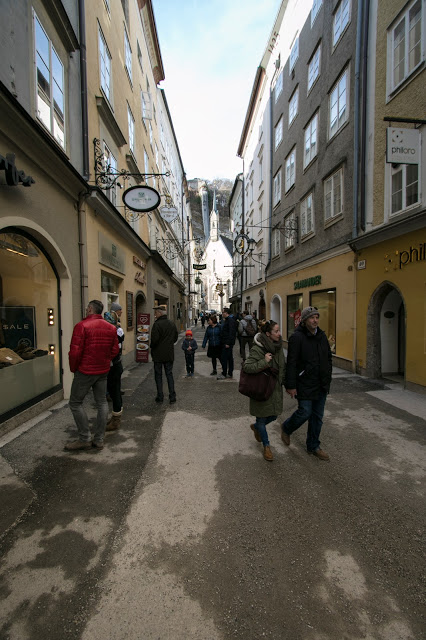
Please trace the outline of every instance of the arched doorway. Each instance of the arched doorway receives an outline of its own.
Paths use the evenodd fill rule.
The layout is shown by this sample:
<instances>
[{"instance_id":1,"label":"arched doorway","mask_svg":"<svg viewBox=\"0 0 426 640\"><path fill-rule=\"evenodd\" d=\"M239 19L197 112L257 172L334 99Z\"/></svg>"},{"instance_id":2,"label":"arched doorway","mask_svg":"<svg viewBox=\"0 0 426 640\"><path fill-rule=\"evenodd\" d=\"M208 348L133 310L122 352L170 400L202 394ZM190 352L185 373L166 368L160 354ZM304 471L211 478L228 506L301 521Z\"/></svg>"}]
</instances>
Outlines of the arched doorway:
<instances>
[{"instance_id":1,"label":"arched doorway","mask_svg":"<svg viewBox=\"0 0 426 640\"><path fill-rule=\"evenodd\" d=\"M265 301L263 297L261 297L259 302L258 311L258 316L259 320L265 320L266 318L266 305Z\"/></svg>"},{"instance_id":2,"label":"arched doorway","mask_svg":"<svg viewBox=\"0 0 426 640\"><path fill-rule=\"evenodd\" d=\"M367 322L367 348L366 367L368 376L375 378L389 377L404 380L405 373L406 334L405 325L405 306L403 298L399 290L392 284L384 281L373 294L369 304Z\"/></svg>"},{"instance_id":3,"label":"arched doorway","mask_svg":"<svg viewBox=\"0 0 426 640\"><path fill-rule=\"evenodd\" d=\"M270 318L279 324L280 328L282 328L282 306L280 297L277 295L273 295L270 305Z\"/></svg>"}]
</instances>

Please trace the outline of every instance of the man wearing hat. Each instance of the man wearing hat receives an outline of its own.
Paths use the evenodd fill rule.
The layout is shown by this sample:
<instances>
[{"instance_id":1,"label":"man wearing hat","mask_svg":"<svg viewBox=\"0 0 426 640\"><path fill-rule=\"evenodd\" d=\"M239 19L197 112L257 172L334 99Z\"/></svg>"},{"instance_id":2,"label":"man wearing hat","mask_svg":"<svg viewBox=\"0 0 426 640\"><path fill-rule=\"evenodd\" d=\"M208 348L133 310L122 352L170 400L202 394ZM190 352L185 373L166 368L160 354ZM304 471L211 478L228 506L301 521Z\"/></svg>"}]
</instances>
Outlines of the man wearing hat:
<instances>
[{"instance_id":1,"label":"man wearing hat","mask_svg":"<svg viewBox=\"0 0 426 640\"><path fill-rule=\"evenodd\" d=\"M170 405L176 401L176 396L173 376L174 346L178 339L178 332L175 324L167 318L167 305L157 305L154 308L155 321L152 326L150 346L152 359L154 363L154 373L157 390L157 395L155 399L157 403L163 402L164 396L163 392L162 369L164 368L168 385Z\"/></svg>"},{"instance_id":2,"label":"man wearing hat","mask_svg":"<svg viewBox=\"0 0 426 640\"><path fill-rule=\"evenodd\" d=\"M330 388L332 372L332 359L330 347L326 334L318 327L320 315L316 307L308 306L302 310L300 323L289 339L285 383L287 393L298 401L298 408L282 425L281 437L284 443L289 447L291 434L308 420L308 427L306 443L308 453L314 455L324 461L329 461L329 455L320 448L320 442L319 438L322 426L326 397Z\"/></svg>"}]
</instances>

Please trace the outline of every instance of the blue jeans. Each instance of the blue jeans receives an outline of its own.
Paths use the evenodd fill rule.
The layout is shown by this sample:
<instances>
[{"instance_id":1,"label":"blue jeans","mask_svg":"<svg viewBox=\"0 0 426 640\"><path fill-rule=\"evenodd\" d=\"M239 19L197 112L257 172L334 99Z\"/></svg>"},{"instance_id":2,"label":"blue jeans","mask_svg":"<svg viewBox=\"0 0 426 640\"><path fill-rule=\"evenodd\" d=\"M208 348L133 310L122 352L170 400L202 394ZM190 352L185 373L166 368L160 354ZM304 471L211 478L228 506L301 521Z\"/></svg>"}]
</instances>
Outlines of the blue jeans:
<instances>
[{"instance_id":1,"label":"blue jeans","mask_svg":"<svg viewBox=\"0 0 426 640\"><path fill-rule=\"evenodd\" d=\"M223 371L222 372L224 376L228 375L232 376L234 367L233 350L233 346L229 346L227 349L225 346L222 346L221 357L221 363Z\"/></svg>"},{"instance_id":2,"label":"blue jeans","mask_svg":"<svg viewBox=\"0 0 426 640\"><path fill-rule=\"evenodd\" d=\"M277 419L277 416L271 416L267 417L256 417L255 428L259 432L262 442L263 446L269 446L269 441L268 434L266 429L266 425L273 421Z\"/></svg>"},{"instance_id":3,"label":"blue jeans","mask_svg":"<svg viewBox=\"0 0 426 640\"><path fill-rule=\"evenodd\" d=\"M285 433L290 435L300 427L308 420L308 427L306 443L308 453L320 449L320 442L319 438L323 421L323 417L327 393L322 392L317 400L298 400L298 409L283 423L282 428Z\"/></svg>"},{"instance_id":4,"label":"blue jeans","mask_svg":"<svg viewBox=\"0 0 426 640\"><path fill-rule=\"evenodd\" d=\"M176 395L174 386L173 369L173 361L165 362L160 362L154 361L154 374L157 390L157 397L163 400L163 389L162 370L164 366L169 393L169 400L176 400Z\"/></svg>"},{"instance_id":5,"label":"blue jeans","mask_svg":"<svg viewBox=\"0 0 426 640\"><path fill-rule=\"evenodd\" d=\"M88 422L87 415L83 406L83 402L88 392L92 387L94 399L97 407L97 418L95 432L93 438L94 442L102 442L104 438L108 414L108 405L106 397L107 381L107 373L98 375L87 375L77 371L74 373L69 402L69 406L74 418L78 431L79 440L90 442L92 438Z\"/></svg>"}]
</instances>

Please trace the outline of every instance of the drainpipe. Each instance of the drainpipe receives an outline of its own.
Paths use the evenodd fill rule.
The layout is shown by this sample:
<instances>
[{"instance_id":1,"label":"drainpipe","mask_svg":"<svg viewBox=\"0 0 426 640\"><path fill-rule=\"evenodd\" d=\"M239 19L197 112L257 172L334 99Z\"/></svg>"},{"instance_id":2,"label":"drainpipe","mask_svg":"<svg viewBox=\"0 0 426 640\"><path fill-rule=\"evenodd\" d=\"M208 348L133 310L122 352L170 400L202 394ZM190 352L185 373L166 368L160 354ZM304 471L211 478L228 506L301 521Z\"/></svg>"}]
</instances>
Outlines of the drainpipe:
<instances>
[{"instance_id":1,"label":"drainpipe","mask_svg":"<svg viewBox=\"0 0 426 640\"><path fill-rule=\"evenodd\" d=\"M85 199L89 196L89 191L84 191L79 194L77 209L78 221L78 241L79 251L80 273L80 294L81 314L81 318L85 318L85 312L88 302L87 250L86 221Z\"/></svg>"},{"instance_id":2,"label":"drainpipe","mask_svg":"<svg viewBox=\"0 0 426 640\"><path fill-rule=\"evenodd\" d=\"M361 147L361 183L360 222L361 230L365 232L366 226L365 195L366 154L367 144L366 138L367 116L367 91L368 69L368 47L369 29L370 7L370 0L366 0L365 11L363 41L363 56L362 79L362 114Z\"/></svg>"},{"instance_id":3,"label":"drainpipe","mask_svg":"<svg viewBox=\"0 0 426 640\"><path fill-rule=\"evenodd\" d=\"M80 67L81 89L82 128L82 138L83 172L83 176L85 180L89 180L90 176L89 165L89 152L88 129L88 111L87 96L88 92L87 85L86 41L85 10L84 0L79 0L79 28L80 50Z\"/></svg>"}]
</instances>

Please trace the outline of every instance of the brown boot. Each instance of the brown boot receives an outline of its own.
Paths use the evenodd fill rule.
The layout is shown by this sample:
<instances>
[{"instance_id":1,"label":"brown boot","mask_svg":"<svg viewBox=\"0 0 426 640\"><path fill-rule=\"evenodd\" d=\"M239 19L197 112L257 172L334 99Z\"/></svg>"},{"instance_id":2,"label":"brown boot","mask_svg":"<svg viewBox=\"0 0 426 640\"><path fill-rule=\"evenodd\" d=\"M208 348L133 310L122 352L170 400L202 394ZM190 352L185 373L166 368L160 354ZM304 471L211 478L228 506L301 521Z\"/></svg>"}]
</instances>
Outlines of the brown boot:
<instances>
[{"instance_id":1,"label":"brown boot","mask_svg":"<svg viewBox=\"0 0 426 640\"><path fill-rule=\"evenodd\" d=\"M116 430L120 428L121 424L121 413L119 414L114 414L113 412L113 414L106 426L106 430L107 432Z\"/></svg>"},{"instance_id":2,"label":"brown boot","mask_svg":"<svg viewBox=\"0 0 426 640\"><path fill-rule=\"evenodd\" d=\"M273 455L270 446L265 446L263 455L265 460L269 461L273 461Z\"/></svg>"},{"instance_id":3,"label":"brown boot","mask_svg":"<svg viewBox=\"0 0 426 640\"><path fill-rule=\"evenodd\" d=\"M324 461L328 461L330 460L330 456L323 450L319 448L320 449L318 449L314 451L308 451L308 453L317 457L321 460Z\"/></svg>"},{"instance_id":4,"label":"brown boot","mask_svg":"<svg viewBox=\"0 0 426 640\"><path fill-rule=\"evenodd\" d=\"M91 448L92 444L91 441L86 442L88 441L75 440L66 444L64 447L64 450L69 451L74 451L87 449Z\"/></svg>"},{"instance_id":5,"label":"brown boot","mask_svg":"<svg viewBox=\"0 0 426 640\"><path fill-rule=\"evenodd\" d=\"M256 429L255 424L251 424L250 427L252 430L254 434L254 436L257 442L261 443L261 438L258 430Z\"/></svg>"}]
</instances>

